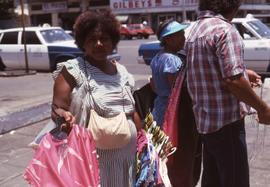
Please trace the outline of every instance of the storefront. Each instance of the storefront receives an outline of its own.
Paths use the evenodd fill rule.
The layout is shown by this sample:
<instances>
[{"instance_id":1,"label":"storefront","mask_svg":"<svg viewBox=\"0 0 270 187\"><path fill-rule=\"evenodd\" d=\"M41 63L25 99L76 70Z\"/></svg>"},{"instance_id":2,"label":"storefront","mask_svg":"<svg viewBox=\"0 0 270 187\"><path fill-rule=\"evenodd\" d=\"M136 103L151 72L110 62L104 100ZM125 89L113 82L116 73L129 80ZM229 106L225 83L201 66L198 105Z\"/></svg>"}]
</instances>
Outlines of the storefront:
<instances>
[{"instance_id":1,"label":"storefront","mask_svg":"<svg viewBox=\"0 0 270 187\"><path fill-rule=\"evenodd\" d=\"M194 20L196 16L196 12L198 0L142 0L110 0L110 7L115 14L120 15L129 15L129 23L140 23L145 22L149 25L154 29L156 28L159 23L167 19L173 18L174 19L180 21Z\"/></svg>"},{"instance_id":2,"label":"storefront","mask_svg":"<svg viewBox=\"0 0 270 187\"><path fill-rule=\"evenodd\" d=\"M60 26L65 29L68 30L72 30L72 27L76 18L80 13L83 9L82 2L78 1L57 1L53 2L49 0L47 1L39 2L41 1L31 0L33 1L29 1L31 20L31 24L32 26L36 26L40 25L47 24L54 26Z\"/></svg>"},{"instance_id":3,"label":"storefront","mask_svg":"<svg viewBox=\"0 0 270 187\"><path fill-rule=\"evenodd\" d=\"M117 16L122 23L146 23L155 30L160 22L172 18L181 22L184 21L195 20L198 6L198 0L56 0L58 1L48 0L41 1L39 0L28 0L29 8L29 16L31 21L30 25L38 25L47 23L53 26L59 26L71 30L75 20L78 15L85 10L100 10L110 8ZM267 22L270 22L269 18L270 4L263 0L258 1L251 1L254 3L249 3L248 1L244 1L243 5L240 7L239 16L244 17L247 13L251 13L260 17Z\"/></svg>"}]
</instances>

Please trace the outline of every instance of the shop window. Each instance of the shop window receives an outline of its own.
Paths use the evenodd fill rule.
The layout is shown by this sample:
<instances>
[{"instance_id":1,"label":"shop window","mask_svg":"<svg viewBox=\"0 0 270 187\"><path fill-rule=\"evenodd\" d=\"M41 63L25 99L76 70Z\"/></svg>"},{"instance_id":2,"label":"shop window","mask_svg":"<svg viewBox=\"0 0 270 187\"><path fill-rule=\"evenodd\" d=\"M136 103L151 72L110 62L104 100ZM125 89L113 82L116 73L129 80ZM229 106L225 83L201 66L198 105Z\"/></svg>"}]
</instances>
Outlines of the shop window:
<instances>
[{"instance_id":1,"label":"shop window","mask_svg":"<svg viewBox=\"0 0 270 187\"><path fill-rule=\"evenodd\" d=\"M31 8L31 10L36 10L34 11L38 10L42 10L42 5L40 4L35 4L37 5L32 5Z\"/></svg>"},{"instance_id":2,"label":"shop window","mask_svg":"<svg viewBox=\"0 0 270 187\"><path fill-rule=\"evenodd\" d=\"M108 5L109 6L110 5L110 1L108 0L92 0L89 2L89 6L107 6Z\"/></svg>"},{"instance_id":3,"label":"shop window","mask_svg":"<svg viewBox=\"0 0 270 187\"><path fill-rule=\"evenodd\" d=\"M80 7L80 3L78 2L71 2L69 3L68 4L68 8L76 8Z\"/></svg>"}]
</instances>

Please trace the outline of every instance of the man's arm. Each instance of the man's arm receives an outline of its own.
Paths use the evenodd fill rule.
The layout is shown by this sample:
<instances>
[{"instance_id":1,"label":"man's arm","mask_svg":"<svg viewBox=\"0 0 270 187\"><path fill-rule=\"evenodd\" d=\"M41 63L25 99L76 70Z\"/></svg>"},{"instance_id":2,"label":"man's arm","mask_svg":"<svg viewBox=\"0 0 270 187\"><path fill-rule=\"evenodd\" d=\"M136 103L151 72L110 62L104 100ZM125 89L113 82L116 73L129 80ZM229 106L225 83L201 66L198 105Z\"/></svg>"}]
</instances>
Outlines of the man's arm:
<instances>
[{"instance_id":1,"label":"man's arm","mask_svg":"<svg viewBox=\"0 0 270 187\"><path fill-rule=\"evenodd\" d=\"M242 101L257 110L259 119L259 122L266 124L270 124L270 109L268 105L257 95L251 87L250 84L245 78L242 74L226 79L225 78L224 82L229 91L234 95L241 101Z\"/></svg>"}]
</instances>

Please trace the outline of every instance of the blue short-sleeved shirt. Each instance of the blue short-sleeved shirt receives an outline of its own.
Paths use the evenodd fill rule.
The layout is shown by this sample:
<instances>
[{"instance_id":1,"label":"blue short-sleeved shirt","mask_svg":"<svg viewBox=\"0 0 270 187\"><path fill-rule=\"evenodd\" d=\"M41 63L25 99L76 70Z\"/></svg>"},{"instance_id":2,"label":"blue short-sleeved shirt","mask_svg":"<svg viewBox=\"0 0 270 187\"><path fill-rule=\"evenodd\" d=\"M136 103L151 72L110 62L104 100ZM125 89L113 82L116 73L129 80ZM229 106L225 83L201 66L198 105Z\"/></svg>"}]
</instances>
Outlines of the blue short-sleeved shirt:
<instances>
[{"instance_id":1,"label":"blue short-sleeved shirt","mask_svg":"<svg viewBox=\"0 0 270 187\"><path fill-rule=\"evenodd\" d=\"M168 96L170 95L171 91L170 85L168 83L167 77L168 73L174 74L175 73L179 70L182 64L182 63L181 59L177 56L173 54L164 52L165 51L161 51L153 58L150 65L152 72L152 76L155 86L155 91L157 95L157 96L154 103L154 108L152 112L155 120L156 120L158 125L162 125L163 121L164 114L166 109L168 100Z\"/></svg>"}]
</instances>

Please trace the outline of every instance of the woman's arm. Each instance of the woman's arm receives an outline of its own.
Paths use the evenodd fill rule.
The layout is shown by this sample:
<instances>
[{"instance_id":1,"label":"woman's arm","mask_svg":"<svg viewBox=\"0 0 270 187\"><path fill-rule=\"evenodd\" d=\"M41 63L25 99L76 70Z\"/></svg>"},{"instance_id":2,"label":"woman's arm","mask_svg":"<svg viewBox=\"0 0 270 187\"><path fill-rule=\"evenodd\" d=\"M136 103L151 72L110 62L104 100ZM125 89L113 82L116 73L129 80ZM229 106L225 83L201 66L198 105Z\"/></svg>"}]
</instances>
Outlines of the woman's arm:
<instances>
[{"instance_id":1,"label":"woman's arm","mask_svg":"<svg viewBox=\"0 0 270 187\"><path fill-rule=\"evenodd\" d=\"M61 72L56 79L54 84L53 93L52 112L51 114L52 120L56 122L59 118L63 117L67 123L63 125L63 127L71 125L75 122L75 117L68 111L69 109L70 104L71 100L71 93L76 84L74 79L67 71L65 67L64 66Z\"/></svg>"},{"instance_id":2,"label":"woman's arm","mask_svg":"<svg viewBox=\"0 0 270 187\"><path fill-rule=\"evenodd\" d=\"M139 131L142 127L141 119L138 113L136 112L134 112L133 115L133 120L135 124L137 131Z\"/></svg>"}]
</instances>

